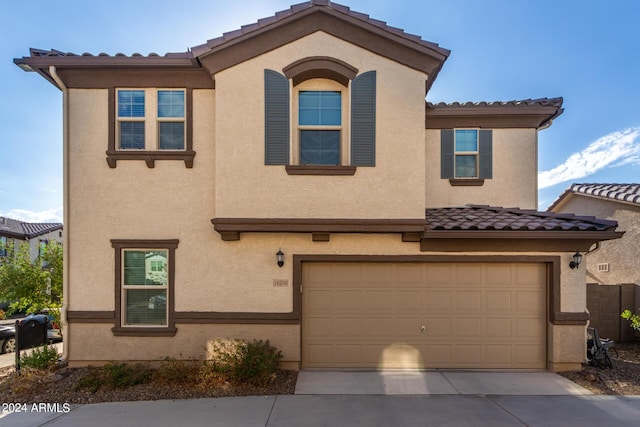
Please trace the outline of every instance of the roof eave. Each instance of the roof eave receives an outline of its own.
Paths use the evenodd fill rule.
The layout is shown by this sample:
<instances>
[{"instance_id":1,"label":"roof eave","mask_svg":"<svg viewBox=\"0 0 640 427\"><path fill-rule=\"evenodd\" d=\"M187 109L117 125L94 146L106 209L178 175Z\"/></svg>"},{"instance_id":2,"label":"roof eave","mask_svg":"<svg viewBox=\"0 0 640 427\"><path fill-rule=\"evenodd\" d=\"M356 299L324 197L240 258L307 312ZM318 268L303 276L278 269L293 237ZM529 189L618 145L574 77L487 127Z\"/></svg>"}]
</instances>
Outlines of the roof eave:
<instances>
[{"instance_id":1,"label":"roof eave","mask_svg":"<svg viewBox=\"0 0 640 427\"><path fill-rule=\"evenodd\" d=\"M341 30L334 25L326 24L323 18L339 20L351 24L353 27L386 40L402 49L408 49L417 53L424 59L420 61L410 61L404 64L429 74L430 80L434 79L442 65L449 55L450 51L407 34L391 31L390 27L379 26L348 13L344 13L336 10L331 7L309 7L278 18L265 20L265 24L246 26L249 30L245 32L241 30L231 33L220 38L211 40L205 44L190 48L195 56L214 74L224 69L272 50L303 37L318 31L324 31L336 37L344 39L360 47L367 49L384 56L376 47L380 47L379 43L368 46L360 40L355 40L342 37ZM303 25L293 31L286 31L276 36L267 38L269 42L254 51L244 48L249 41L256 38L310 18L314 15L320 17L315 25ZM218 57L224 52L232 48L238 48L238 52L219 61Z\"/></svg>"},{"instance_id":2,"label":"roof eave","mask_svg":"<svg viewBox=\"0 0 640 427\"><path fill-rule=\"evenodd\" d=\"M562 101L553 105L530 104L480 105L448 106L435 105L427 106L426 110L425 127L429 129L438 129L460 127L467 127L518 128L534 128L538 129L546 127L565 110L561 108Z\"/></svg>"}]
</instances>

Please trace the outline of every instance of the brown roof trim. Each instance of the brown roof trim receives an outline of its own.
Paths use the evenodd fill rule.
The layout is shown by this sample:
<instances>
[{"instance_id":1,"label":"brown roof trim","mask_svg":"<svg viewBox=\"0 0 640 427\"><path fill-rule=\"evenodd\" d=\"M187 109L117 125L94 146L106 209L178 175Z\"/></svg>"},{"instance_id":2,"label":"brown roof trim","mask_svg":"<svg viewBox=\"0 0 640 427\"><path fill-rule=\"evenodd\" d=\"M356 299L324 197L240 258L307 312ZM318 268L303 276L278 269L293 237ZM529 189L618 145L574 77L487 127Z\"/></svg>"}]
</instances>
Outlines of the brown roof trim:
<instances>
[{"instance_id":1,"label":"brown roof trim","mask_svg":"<svg viewBox=\"0 0 640 427\"><path fill-rule=\"evenodd\" d=\"M505 239L544 240L598 240L596 241L616 239L621 237L625 232L605 231L574 231L570 230L538 231L508 230L509 231L495 230L439 230L437 231L426 231L423 235L425 239L445 239L449 240L456 239L494 239L501 240Z\"/></svg>"},{"instance_id":2,"label":"brown roof trim","mask_svg":"<svg viewBox=\"0 0 640 427\"><path fill-rule=\"evenodd\" d=\"M323 31L336 37L429 75L429 80L434 80L443 63L451 52L433 43L423 41L420 37L404 33L402 30L388 26L383 22L371 19L366 15L351 11L347 7L326 1L316 0L310 2L294 6L288 10L277 13L274 17L263 19L252 25L245 26L238 30L209 41L205 44L191 48L192 52L209 71L213 74L297 40L318 31Z\"/></svg>"},{"instance_id":3,"label":"brown roof trim","mask_svg":"<svg viewBox=\"0 0 640 427\"><path fill-rule=\"evenodd\" d=\"M246 232L269 232L292 233L423 233L426 225L424 219L310 219L288 218L215 218L211 220L215 231L220 233L223 240L239 240L239 233Z\"/></svg>"},{"instance_id":4,"label":"brown roof trim","mask_svg":"<svg viewBox=\"0 0 640 427\"><path fill-rule=\"evenodd\" d=\"M333 80L347 87L349 83L358 73L358 69L345 62L335 58L323 56L315 56L301 59L283 68L283 72L288 79L292 79L294 86L304 81L315 78L324 78Z\"/></svg>"},{"instance_id":5,"label":"brown roof trim","mask_svg":"<svg viewBox=\"0 0 640 427\"><path fill-rule=\"evenodd\" d=\"M142 87L181 88L204 89L215 89L215 83L208 72L202 68L194 69L120 69L100 69L75 68L71 69L60 69L56 72L68 88L89 89L123 87L129 88Z\"/></svg>"},{"instance_id":6,"label":"brown roof trim","mask_svg":"<svg viewBox=\"0 0 640 427\"><path fill-rule=\"evenodd\" d=\"M444 103L435 104L428 102L426 107L425 124L426 129L440 129L466 127L501 128L541 128L550 124L552 120L561 115L564 110L562 107L563 99L559 98L543 98L532 100L526 100L502 102L459 103L457 102L448 104Z\"/></svg>"}]
</instances>

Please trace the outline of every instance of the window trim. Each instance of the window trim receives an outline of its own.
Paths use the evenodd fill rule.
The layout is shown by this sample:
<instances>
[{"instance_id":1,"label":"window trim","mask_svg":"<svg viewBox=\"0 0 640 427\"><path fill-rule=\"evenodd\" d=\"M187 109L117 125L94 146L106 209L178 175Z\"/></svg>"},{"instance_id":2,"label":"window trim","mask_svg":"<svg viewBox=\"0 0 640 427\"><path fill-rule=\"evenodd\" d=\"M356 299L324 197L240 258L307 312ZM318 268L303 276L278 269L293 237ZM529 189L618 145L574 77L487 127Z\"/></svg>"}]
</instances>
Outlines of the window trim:
<instances>
[{"instance_id":1,"label":"window trim","mask_svg":"<svg viewBox=\"0 0 640 427\"><path fill-rule=\"evenodd\" d=\"M161 240L112 239L111 244L114 249L114 254L115 268L114 272L115 308L115 324L112 330L114 336L174 336L177 330L175 326L175 252L179 243L179 239ZM123 322L123 271L123 258L124 250L165 250L168 252L167 299L167 325L124 325Z\"/></svg>"},{"instance_id":2,"label":"window trim","mask_svg":"<svg viewBox=\"0 0 640 427\"><path fill-rule=\"evenodd\" d=\"M349 124L350 110L350 95L346 87L334 80L322 78L317 78L304 81L297 85L293 86L291 99L292 105L290 109L291 112L292 138L290 158L293 159L291 166L306 167L314 169L325 167L347 167L350 163L350 145L348 142L350 138ZM340 94L341 108L340 114L341 120L341 125L300 125L300 94L303 92L337 92ZM305 130L336 130L340 132L339 153L339 164L335 165L329 164L301 164L301 132Z\"/></svg>"},{"instance_id":3,"label":"window trim","mask_svg":"<svg viewBox=\"0 0 640 427\"><path fill-rule=\"evenodd\" d=\"M453 179L457 181L466 180L476 180L480 179L480 172L479 170L480 166L479 161L480 155L479 128L454 128L454 142L453 152L454 160L453 171L454 175ZM476 137L476 150L470 151L462 151L457 149L457 135L458 131L475 131ZM472 176L457 176L457 159L461 156L473 156L475 159L475 174Z\"/></svg>"},{"instance_id":4,"label":"window trim","mask_svg":"<svg viewBox=\"0 0 640 427\"><path fill-rule=\"evenodd\" d=\"M148 168L154 168L157 160L177 160L184 161L186 168L193 168L195 153L193 149L193 87L159 87L155 88L147 87L119 87L113 86L108 88L108 145L106 161L110 168L116 168L119 160L132 160L145 161ZM157 90L184 90L185 94L185 148L181 150L169 150L163 149L145 150L127 150L117 149L117 141L118 137L117 128L117 90L145 90L153 89L156 99L154 103L156 110L152 116L145 115L144 120L157 120ZM156 142L159 136L157 129L154 135ZM145 103L145 112L149 108Z\"/></svg>"}]
</instances>

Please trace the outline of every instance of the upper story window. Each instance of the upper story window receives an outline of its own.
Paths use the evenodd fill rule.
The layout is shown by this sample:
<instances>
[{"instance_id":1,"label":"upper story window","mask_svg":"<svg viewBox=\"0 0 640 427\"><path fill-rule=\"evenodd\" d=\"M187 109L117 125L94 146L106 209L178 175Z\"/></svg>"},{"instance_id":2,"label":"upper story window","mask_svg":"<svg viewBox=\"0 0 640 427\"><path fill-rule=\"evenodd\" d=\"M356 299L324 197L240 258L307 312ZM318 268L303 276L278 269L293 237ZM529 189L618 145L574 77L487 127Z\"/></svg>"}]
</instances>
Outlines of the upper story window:
<instances>
[{"instance_id":1,"label":"upper story window","mask_svg":"<svg viewBox=\"0 0 640 427\"><path fill-rule=\"evenodd\" d=\"M299 165L341 165L342 143L343 130L342 125L342 91L300 90L298 94L298 115Z\"/></svg>"},{"instance_id":2,"label":"upper story window","mask_svg":"<svg viewBox=\"0 0 640 427\"><path fill-rule=\"evenodd\" d=\"M461 130L455 130L455 173L454 178L478 178L478 156L479 152L478 147L478 131L474 129L465 129Z\"/></svg>"},{"instance_id":3,"label":"upper story window","mask_svg":"<svg viewBox=\"0 0 640 427\"><path fill-rule=\"evenodd\" d=\"M107 160L110 167L115 168L118 160L144 160L149 167L155 167L155 160L184 160L187 167L192 167L195 154L192 147L191 113L192 107L192 89L157 89L153 88L135 89L122 88L120 89L110 89L110 100L113 110L110 114L111 130L109 136L109 148L107 152Z\"/></svg>"},{"instance_id":4,"label":"upper story window","mask_svg":"<svg viewBox=\"0 0 640 427\"><path fill-rule=\"evenodd\" d=\"M179 90L118 90L117 120L118 124L118 149L123 150L185 150L185 90ZM147 97L154 102L156 108L146 105ZM153 97L147 96L148 92L152 93ZM156 110L155 114L147 113Z\"/></svg>"},{"instance_id":5,"label":"upper story window","mask_svg":"<svg viewBox=\"0 0 640 427\"><path fill-rule=\"evenodd\" d=\"M451 185L481 185L485 180L493 178L492 156L493 146L492 141L493 131L486 129L442 129L441 134L441 179L450 179Z\"/></svg>"},{"instance_id":6,"label":"upper story window","mask_svg":"<svg viewBox=\"0 0 640 427\"><path fill-rule=\"evenodd\" d=\"M274 70L265 70L265 165L285 165L289 174L354 174L357 166L375 166L375 150L376 72L370 71L357 75L358 70L339 60L323 57L311 57L299 61L284 68L285 76Z\"/></svg>"},{"instance_id":7,"label":"upper story window","mask_svg":"<svg viewBox=\"0 0 640 427\"><path fill-rule=\"evenodd\" d=\"M157 110L158 124L158 144L160 149L183 150L185 147L185 125L184 121L185 117L185 92L182 90L159 90L157 94L158 106Z\"/></svg>"}]
</instances>

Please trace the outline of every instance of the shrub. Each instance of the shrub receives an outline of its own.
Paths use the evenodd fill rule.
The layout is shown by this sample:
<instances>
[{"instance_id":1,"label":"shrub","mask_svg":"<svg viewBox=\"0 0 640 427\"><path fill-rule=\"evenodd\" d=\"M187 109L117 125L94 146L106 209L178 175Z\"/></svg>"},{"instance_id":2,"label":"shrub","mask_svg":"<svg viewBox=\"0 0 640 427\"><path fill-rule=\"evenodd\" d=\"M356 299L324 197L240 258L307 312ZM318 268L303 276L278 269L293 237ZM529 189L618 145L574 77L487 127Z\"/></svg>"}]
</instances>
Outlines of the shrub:
<instances>
[{"instance_id":1,"label":"shrub","mask_svg":"<svg viewBox=\"0 0 640 427\"><path fill-rule=\"evenodd\" d=\"M90 368L88 373L79 379L75 390L87 389L93 393L97 392L100 388L104 387L113 389L120 388L124 388L147 383L151 380L152 374L152 370L146 365L139 364L133 365L129 365L122 363L117 364L108 364L101 368Z\"/></svg>"},{"instance_id":2,"label":"shrub","mask_svg":"<svg viewBox=\"0 0 640 427\"><path fill-rule=\"evenodd\" d=\"M153 371L153 380L161 384L186 384L196 381L199 367L196 363L177 360L174 358L166 357L157 370Z\"/></svg>"},{"instance_id":3,"label":"shrub","mask_svg":"<svg viewBox=\"0 0 640 427\"><path fill-rule=\"evenodd\" d=\"M282 358L282 352L271 346L269 341L255 340L248 342L240 340L215 340L209 347L207 351L208 361L203 367L202 377L211 377L222 376L233 382L244 382L254 385L265 385L275 377L275 373Z\"/></svg>"},{"instance_id":4,"label":"shrub","mask_svg":"<svg viewBox=\"0 0 640 427\"><path fill-rule=\"evenodd\" d=\"M59 355L56 348L53 346L44 345L33 349L30 353L21 356L20 361L21 366L36 369L45 370L50 369L56 366L58 362Z\"/></svg>"},{"instance_id":5,"label":"shrub","mask_svg":"<svg viewBox=\"0 0 640 427\"><path fill-rule=\"evenodd\" d=\"M640 331L640 315L636 314L633 314L629 309L625 310L621 313L621 317L631 322L631 326L634 330L639 331Z\"/></svg>"}]
</instances>

